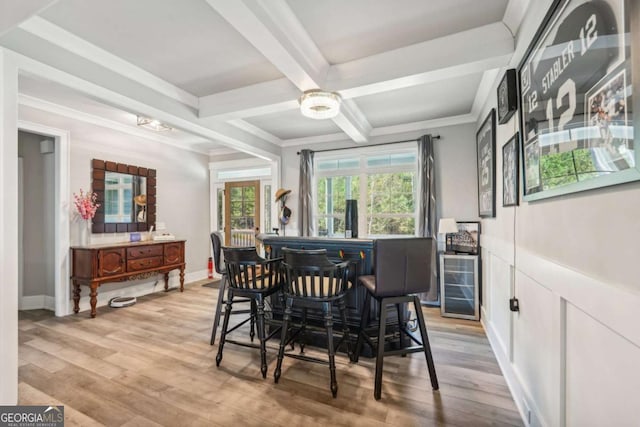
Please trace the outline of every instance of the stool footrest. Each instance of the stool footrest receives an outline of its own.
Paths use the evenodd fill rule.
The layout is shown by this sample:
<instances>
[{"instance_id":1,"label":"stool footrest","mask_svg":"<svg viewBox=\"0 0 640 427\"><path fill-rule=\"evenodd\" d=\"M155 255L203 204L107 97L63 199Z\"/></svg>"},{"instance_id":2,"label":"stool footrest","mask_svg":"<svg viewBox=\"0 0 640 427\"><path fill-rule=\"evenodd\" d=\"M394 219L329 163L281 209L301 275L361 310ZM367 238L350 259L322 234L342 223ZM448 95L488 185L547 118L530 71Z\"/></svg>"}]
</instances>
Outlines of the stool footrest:
<instances>
[{"instance_id":1,"label":"stool footrest","mask_svg":"<svg viewBox=\"0 0 640 427\"><path fill-rule=\"evenodd\" d=\"M402 355L419 352L423 352L425 348L421 345L419 346L414 346L400 349L384 351L383 355L385 356L394 355Z\"/></svg>"},{"instance_id":2,"label":"stool footrest","mask_svg":"<svg viewBox=\"0 0 640 427\"><path fill-rule=\"evenodd\" d=\"M303 355L298 354L284 353L284 356L300 360L312 362L321 364L325 365L329 365L329 361L321 359Z\"/></svg>"}]
</instances>

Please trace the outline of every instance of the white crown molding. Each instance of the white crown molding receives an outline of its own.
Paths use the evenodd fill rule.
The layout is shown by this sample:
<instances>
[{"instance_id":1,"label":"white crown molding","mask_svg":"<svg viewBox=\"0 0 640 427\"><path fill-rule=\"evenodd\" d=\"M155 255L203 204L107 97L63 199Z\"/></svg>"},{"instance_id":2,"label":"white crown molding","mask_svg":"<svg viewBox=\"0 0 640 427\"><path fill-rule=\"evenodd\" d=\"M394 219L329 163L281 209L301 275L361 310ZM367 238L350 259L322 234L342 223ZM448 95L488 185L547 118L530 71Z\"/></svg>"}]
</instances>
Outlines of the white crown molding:
<instances>
[{"instance_id":1,"label":"white crown molding","mask_svg":"<svg viewBox=\"0 0 640 427\"><path fill-rule=\"evenodd\" d=\"M463 124L477 122L477 117L470 113L461 115L447 117L403 124L376 128L372 130L371 135L372 137L410 132Z\"/></svg>"},{"instance_id":2,"label":"white crown molding","mask_svg":"<svg viewBox=\"0 0 640 427\"><path fill-rule=\"evenodd\" d=\"M215 148L217 149L212 149L208 151L209 156L221 156L239 153L237 151L229 148Z\"/></svg>"},{"instance_id":3,"label":"white crown molding","mask_svg":"<svg viewBox=\"0 0 640 427\"><path fill-rule=\"evenodd\" d=\"M136 126L131 126L90 114L34 97L27 95L19 94L18 101L20 105L36 109L83 122L142 138L200 154L209 154L208 150L205 151L192 148L159 134L153 134Z\"/></svg>"},{"instance_id":4,"label":"white crown molding","mask_svg":"<svg viewBox=\"0 0 640 427\"><path fill-rule=\"evenodd\" d=\"M100 48L38 16L34 16L21 24L19 28L93 62L154 90L177 101L194 108L199 108L199 99L195 96L152 74Z\"/></svg>"},{"instance_id":5,"label":"white crown molding","mask_svg":"<svg viewBox=\"0 0 640 427\"><path fill-rule=\"evenodd\" d=\"M460 115L403 124L376 128L373 128L370 133L370 137L382 136L412 132L470 123L476 123L477 117L470 113L468 114ZM331 134L321 135L311 137L295 138L283 140L282 148L318 144L339 141L346 141L348 137L343 133L335 133ZM357 146L352 147L357 149Z\"/></svg>"},{"instance_id":6,"label":"white crown molding","mask_svg":"<svg viewBox=\"0 0 640 427\"><path fill-rule=\"evenodd\" d=\"M2 36L10 31L31 17L38 14L57 2L57 0L28 0L30 1L7 2L0 2L0 36Z\"/></svg>"}]
</instances>

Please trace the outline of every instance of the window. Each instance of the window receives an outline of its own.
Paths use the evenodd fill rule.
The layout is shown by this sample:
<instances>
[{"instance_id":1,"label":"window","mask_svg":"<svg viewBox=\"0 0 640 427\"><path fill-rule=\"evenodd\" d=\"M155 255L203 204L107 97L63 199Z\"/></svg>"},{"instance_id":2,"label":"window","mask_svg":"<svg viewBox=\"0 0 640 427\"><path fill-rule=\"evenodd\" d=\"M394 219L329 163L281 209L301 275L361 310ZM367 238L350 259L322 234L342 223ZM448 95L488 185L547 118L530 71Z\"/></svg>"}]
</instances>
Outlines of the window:
<instances>
[{"instance_id":1,"label":"window","mask_svg":"<svg viewBox=\"0 0 640 427\"><path fill-rule=\"evenodd\" d=\"M328 236L343 237L345 232L345 199L358 199L358 228L361 237L400 235L416 235L417 156L415 147L402 150L385 153L364 153L360 155L337 158L316 158L315 171L316 210L315 214L316 226L319 236Z\"/></svg>"}]
</instances>

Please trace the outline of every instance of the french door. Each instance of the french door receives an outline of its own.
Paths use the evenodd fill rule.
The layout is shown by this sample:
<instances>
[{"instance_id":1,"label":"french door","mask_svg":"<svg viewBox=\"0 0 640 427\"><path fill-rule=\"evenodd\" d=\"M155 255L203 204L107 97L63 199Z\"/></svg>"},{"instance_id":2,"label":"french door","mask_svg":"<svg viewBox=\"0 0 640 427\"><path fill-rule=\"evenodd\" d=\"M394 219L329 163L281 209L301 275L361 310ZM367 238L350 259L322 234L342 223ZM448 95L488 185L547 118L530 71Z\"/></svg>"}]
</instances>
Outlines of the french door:
<instances>
[{"instance_id":1,"label":"french door","mask_svg":"<svg viewBox=\"0 0 640 427\"><path fill-rule=\"evenodd\" d=\"M251 246L255 245L255 233L259 230L260 220L260 180L254 180L252 181L230 182L225 182L224 201L225 246Z\"/></svg>"}]
</instances>

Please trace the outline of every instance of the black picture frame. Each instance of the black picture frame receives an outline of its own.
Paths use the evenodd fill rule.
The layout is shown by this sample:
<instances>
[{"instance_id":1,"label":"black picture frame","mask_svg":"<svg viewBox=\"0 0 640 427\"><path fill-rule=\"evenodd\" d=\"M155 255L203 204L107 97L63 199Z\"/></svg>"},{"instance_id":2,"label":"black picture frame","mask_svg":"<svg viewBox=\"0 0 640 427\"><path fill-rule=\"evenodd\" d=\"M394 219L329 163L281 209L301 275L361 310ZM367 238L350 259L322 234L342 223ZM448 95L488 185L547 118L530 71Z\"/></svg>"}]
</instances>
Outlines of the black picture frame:
<instances>
[{"instance_id":1,"label":"black picture frame","mask_svg":"<svg viewBox=\"0 0 640 427\"><path fill-rule=\"evenodd\" d=\"M478 190L478 205L479 217L484 218L491 218L495 217L496 210L495 183L495 172L496 118L495 109L491 109L489 113L476 134L477 154Z\"/></svg>"},{"instance_id":2,"label":"black picture frame","mask_svg":"<svg viewBox=\"0 0 640 427\"><path fill-rule=\"evenodd\" d=\"M632 96L632 90L640 86L640 42L640 7L637 2L618 0L583 1L579 0L554 0L517 68L517 82L521 160L523 175L523 200L530 201L581 191L640 180L640 150L635 146L640 139L640 114L632 114L640 110L640 96Z\"/></svg>"},{"instance_id":3,"label":"black picture frame","mask_svg":"<svg viewBox=\"0 0 640 427\"><path fill-rule=\"evenodd\" d=\"M516 69L508 69L505 73L497 89L497 111L499 124L506 124L516 111L517 109L517 98L516 75Z\"/></svg>"},{"instance_id":4,"label":"black picture frame","mask_svg":"<svg viewBox=\"0 0 640 427\"><path fill-rule=\"evenodd\" d=\"M480 246L481 223L477 221L457 221L456 223L458 227L458 233L450 233L451 241L451 250L457 253L462 253L475 255L479 254Z\"/></svg>"},{"instance_id":5,"label":"black picture frame","mask_svg":"<svg viewBox=\"0 0 640 427\"><path fill-rule=\"evenodd\" d=\"M503 194L503 207L518 206L519 202L519 139L519 135L516 131L516 134L510 138L508 142L503 145L502 150L502 172Z\"/></svg>"}]
</instances>

